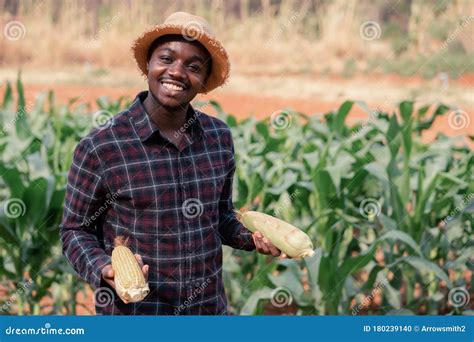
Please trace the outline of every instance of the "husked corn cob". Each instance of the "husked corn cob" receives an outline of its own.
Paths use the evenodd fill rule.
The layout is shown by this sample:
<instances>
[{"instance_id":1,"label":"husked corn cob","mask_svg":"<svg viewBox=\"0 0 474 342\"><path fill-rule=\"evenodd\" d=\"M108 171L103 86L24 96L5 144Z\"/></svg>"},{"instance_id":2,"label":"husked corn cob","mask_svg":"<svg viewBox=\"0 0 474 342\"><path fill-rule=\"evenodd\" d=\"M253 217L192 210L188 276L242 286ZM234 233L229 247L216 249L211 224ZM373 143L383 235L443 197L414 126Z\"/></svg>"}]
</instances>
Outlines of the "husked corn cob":
<instances>
[{"instance_id":1,"label":"husked corn cob","mask_svg":"<svg viewBox=\"0 0 474 342\"><path fill-rule=\"evenodd\" d=\"M299 258L314 255L313 245L308 235L296 227L284 221L266 214L253 211L237 212L238 218L246 228L253 232L260 231L264 237L271 241L273 245L274 245L284 253L293 258Z\"/></svg>"},{"instance_id":2,"label":"husked corn cob","mask_svg":"<svg viewBox=\"0 0 474 342\"><path fill-rule=\"evenodd\" d=\"M122 237L117 237L115 240L115 247L112 253L111 260L112 258L112 267L115 273L115 277L114 280L117 294L124 300L131 302L137 302L143 300L149 292L149 287L145 280L143 273L140 266L131 250L127 246L127 241Z\"/></svg>"}]
</instances>

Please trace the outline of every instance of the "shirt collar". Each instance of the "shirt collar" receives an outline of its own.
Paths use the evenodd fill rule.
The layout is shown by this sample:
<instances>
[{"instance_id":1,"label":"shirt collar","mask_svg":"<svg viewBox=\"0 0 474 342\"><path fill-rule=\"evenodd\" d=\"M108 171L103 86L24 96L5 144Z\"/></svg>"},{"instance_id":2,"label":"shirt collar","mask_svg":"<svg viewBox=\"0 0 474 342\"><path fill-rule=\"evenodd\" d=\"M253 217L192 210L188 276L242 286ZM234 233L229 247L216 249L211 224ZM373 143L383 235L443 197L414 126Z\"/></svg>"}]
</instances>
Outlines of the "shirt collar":
<instances>
[{"instance_id":1,"label":"shirt collar","mask_svg":"<svg viewBox=\"0 0 474 342\"><path fill-rule=\"evenodd\" d=\"M138 94L129 109L135 128L142 142L147 140L158 131L160 130L145 110L143 103L148 94L148 91L143 91ZM206 138L206 134L202 126L201 117L202 113L189 105L184 126L178 131L182 133L189 132L194 139L198 139L200 137Z\"/></svg>"}]
</instances>

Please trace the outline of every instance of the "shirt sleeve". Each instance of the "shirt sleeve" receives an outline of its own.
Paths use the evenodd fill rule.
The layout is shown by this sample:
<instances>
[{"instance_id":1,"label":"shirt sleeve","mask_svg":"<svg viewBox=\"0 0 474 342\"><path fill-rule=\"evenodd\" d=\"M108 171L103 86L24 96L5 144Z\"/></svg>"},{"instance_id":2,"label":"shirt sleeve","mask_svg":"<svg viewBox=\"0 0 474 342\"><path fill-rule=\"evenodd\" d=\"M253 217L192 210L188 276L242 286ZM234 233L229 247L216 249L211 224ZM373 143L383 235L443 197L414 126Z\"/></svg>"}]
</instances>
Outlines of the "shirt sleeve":
<instances>
[{"instance_id":1,"label":"shirt sleeve","mask_svg":"<svg viewBox=\"0 0 474 342\"><path fill-rule=\"evenodd\" d=\"M251 232L243 226L237 218L234 209L232 198L233 177L235 173L236 166L234 156L234 149L231 135L229 133L232 154L223 188L221 194L219 204L219 225L218 230L223 243L224 244L234 248L251 251L256 249Z\"/></svg>"},{"instance_id":2,"label":"shirt sleeve","mask_svg":"<svg viewBox=\"0 0 474 342\"><path fill-rule=\"evenodd\" d=\"M60 235L63 253L72 266L81 277L95 288L101 287L101 271L104 266L111 263L111 257L107 255L99 237L102 233L101 226L98 222L100 214L105 206L106 192L103 179L100 174L100 164L96 152L92 147L91 138L84 138L78 145L75 150L72 165L68 175L65 200L65 204L62 221L60 227Z\"/></svg>"}]
</instances>

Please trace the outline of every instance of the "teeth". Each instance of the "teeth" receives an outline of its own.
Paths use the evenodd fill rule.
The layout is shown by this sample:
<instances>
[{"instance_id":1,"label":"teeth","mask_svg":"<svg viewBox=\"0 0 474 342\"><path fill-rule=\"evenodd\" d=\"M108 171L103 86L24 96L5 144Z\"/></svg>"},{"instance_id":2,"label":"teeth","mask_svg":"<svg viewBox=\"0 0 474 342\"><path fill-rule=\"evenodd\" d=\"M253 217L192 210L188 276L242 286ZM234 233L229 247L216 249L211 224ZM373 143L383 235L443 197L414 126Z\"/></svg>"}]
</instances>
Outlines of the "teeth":
<instances>
[{"instance_id":1,"label":"teeth","mask_svg":"<svg viewBox=\"0 0 474 342\"><path fill-rule=\"evenodd\" d=\"M164 87L170 90L182 91L183 89L183 87L175 85L170 83L164 83L166 82L162 83Z\"/></svg>"}]
</instances>

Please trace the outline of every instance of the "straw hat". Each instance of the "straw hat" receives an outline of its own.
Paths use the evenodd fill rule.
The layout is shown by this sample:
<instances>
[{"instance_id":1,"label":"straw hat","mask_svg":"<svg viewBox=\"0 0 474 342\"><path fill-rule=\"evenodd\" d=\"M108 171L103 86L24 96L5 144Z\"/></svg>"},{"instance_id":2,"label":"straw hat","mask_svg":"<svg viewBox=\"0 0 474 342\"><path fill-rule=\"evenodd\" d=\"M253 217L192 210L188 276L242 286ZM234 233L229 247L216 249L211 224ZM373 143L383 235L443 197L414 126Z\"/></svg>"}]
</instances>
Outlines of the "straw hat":
<instances>
[{"instance_id":1,"label":"straw hat","mask_svg":"<svg viewBox=\"0 0 474 342\"><path fill-rule=\"evenodd\" d=\"M142 73L146 76L148 72L147 67L147 58L148 50L153 41L161 36L173 34L179 34L189 41L195 40L202 44L208 51L212 58L212 69L206 83L205 88L202 92L206 93L224 84L228 79L230 72L230 62L227 53L221 43L216 39L208 22L203 18L183 12L175 12L168 17L163 24L155 26L147 30L133 42L132 48L138 67Z\"/></svg>"}]
</instances>

